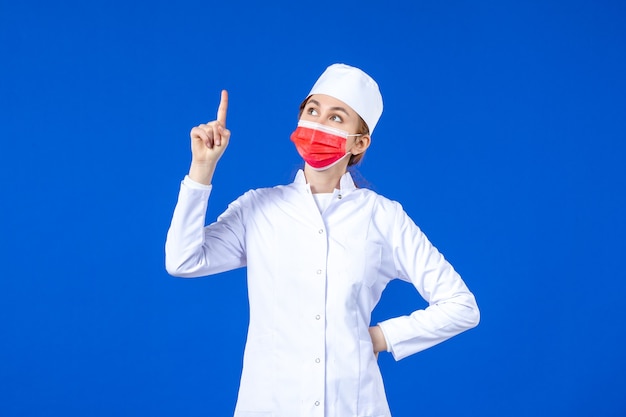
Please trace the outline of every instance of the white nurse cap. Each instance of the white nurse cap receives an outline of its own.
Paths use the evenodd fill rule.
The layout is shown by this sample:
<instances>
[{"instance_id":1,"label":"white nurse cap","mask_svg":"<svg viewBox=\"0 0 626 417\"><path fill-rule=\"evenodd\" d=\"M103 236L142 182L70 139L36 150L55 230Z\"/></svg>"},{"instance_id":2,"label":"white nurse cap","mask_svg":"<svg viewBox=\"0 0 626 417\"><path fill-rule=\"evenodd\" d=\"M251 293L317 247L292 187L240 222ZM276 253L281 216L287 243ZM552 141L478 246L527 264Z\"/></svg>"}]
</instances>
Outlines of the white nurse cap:
<instances>
[{"instance_id":1,"label":"white nurse cap","mask_svg":"<svg viewBox=\"0 0 626 417\"><path fill-rule=\"evenodd\" d=\"M333 64L326 69L315 83L308 96L315 94L322 94L331 96L344 102L357 112L357 114L366 122L371 135L382 113L383 107L382 97L377 83L368 75L360 69L343 64Z\"/></svg>"}]
</instances>

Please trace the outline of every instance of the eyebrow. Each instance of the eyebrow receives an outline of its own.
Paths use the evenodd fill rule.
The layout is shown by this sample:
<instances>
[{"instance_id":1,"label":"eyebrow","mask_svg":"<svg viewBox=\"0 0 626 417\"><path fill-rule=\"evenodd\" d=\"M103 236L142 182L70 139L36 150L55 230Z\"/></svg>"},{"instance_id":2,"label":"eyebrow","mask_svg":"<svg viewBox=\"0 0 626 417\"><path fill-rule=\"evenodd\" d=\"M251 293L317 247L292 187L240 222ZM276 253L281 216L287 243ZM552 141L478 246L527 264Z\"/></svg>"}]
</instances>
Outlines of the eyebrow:
<instances>
[{"instance_id":1,"label":"eyebrow","mask_svg":"<svg viewBox=\"0 0 626 417\"><path fill-rule=\"evenodd\" d=\"M336 107L331 107L330 110L336 111L340 111L344 113L348 116L350 116L350 114L345 108L338 106L334 106ZM314 99L310 99L307 104L312 103L319 107L320 107L320 103L316 100Z\"/></svg>"}]
</instances>

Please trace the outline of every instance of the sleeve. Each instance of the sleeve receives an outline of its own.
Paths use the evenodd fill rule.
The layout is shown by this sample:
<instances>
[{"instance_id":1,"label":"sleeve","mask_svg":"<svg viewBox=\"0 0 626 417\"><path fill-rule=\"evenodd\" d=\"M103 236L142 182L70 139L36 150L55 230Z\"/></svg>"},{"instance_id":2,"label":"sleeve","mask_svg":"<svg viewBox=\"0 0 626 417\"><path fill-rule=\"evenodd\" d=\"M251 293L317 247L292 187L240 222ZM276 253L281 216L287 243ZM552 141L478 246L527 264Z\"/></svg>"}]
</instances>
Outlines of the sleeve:
<instances>
[{"instance_id":1,"label":"sleeve","mask_svg":"<svg viewBox=\"0 0 626 417\"><path fill-rule=\"evenodd\" d=\"M212 185L208 185L200 183L191 179L187 174L183 180L183 184L189 187L189 188L201 190L209 190L209 192L212 188Z\"/></svg>"},{"instance_id":2,"label":"sleeve","mask_svg":"<svg viewBox=\"0 0 626 417\"><path fill-rule=\"evenodd\" d=\"M245 266L246 262L244 243L244 228L241 216L241 206L238 201L233 202L217 221L208 226L204 226L208 201L213 186L200 185L186 178L181 184L178 200L167 235L165 246L165 266L168 273L178 277L200 277L230 270Z\"/></svg>"},{"instance_id":3,"label":"sleeve","mask_svg":"<svg viewBox=\"0 0 626 417\"><path fill-rule=\"evenodd\" d=\"M429 305L426 309L417 310L407 316L396 317L379 323L387 342L388 349L393 355L395 359L399 360L435 345L477 325L481 316L475 298L459 275L408 216L398 203L393 228L392 244L393 256L398 278L412 283Z\"/></svg>"}]
</instances>

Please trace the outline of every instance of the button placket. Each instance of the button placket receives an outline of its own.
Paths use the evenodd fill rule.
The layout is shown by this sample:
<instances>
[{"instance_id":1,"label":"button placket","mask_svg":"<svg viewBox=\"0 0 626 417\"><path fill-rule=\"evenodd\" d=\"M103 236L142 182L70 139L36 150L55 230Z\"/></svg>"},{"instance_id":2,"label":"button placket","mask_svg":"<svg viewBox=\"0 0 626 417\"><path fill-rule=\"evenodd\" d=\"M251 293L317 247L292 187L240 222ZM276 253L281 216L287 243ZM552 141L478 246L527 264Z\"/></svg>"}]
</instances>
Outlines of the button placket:
<instances>
[{"instance_id":1,"label":"button placket","mask_svg":"<svg viewBox=\"0 0 626 417\"><path fill-rule=\"evenodd\" d=\"M308 399L307 404L308 412L311 416L322 417L325 409L324 404L324 400L325 394L324 390L325 366L324 352L325 346L324 316L322 313L325 307L326 297L325 289L326 285L326 257L327 249L326 230L324 225L320 223L317 228L312 230L316 244L316 248L320 250L314 256L315 261L311 273L314 278L313 283L315 290L315 306L313 310L309 309L313 327L319 336L314 343L310 346L309 357L309 362L308 366L311 372L312 390L308 392Z\"/></svg>"}]
</instances>

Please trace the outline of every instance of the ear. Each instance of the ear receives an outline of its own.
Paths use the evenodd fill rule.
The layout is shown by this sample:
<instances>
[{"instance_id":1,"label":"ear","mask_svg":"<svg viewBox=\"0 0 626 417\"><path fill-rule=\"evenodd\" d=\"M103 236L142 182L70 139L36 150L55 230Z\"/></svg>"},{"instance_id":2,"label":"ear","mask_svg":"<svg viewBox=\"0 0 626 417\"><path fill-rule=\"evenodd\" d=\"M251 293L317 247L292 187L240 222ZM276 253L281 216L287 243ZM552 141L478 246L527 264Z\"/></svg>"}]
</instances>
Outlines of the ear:
<instances>
[{"instance_id":1,"label":"ear","mask_svg":"<svg viewBox=\"0 0 626 417\"><path fill-rule=\"evenodd\" d=\"M365 152L370 145L371 141L371 137L368 135L362 135L364 136L355 137L355 140L353 145L351 149L351 153L354 155L357 155L362 153Z\"/></svg>"}]
</instances>

